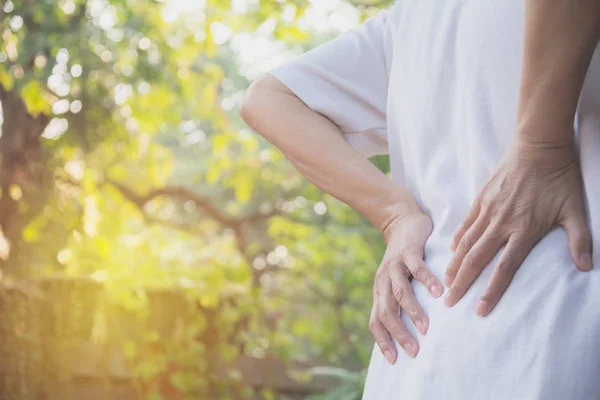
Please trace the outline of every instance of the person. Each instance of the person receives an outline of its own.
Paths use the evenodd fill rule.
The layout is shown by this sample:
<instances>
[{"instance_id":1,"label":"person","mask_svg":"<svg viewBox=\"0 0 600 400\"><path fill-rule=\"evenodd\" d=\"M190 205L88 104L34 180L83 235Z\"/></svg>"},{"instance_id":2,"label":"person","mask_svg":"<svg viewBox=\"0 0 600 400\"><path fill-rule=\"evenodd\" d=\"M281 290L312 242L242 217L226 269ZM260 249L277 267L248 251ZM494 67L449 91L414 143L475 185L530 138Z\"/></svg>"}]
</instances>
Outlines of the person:
<instances>
[{"instance_id":1,"label":"person","mask_svg":"<svg viewBox=\"0 0 600 400\"><path fill-rule=\"evenodd\" d=\"M394 400L473 399L577 400L600 399L600 277L593 251L600 243L600 156L600 53L598 49L600 2L589 0L466 1L398 0L394 5L337 38L269 71L249 87L240 111L245 121L277 147L311 182L365 215L382 233L388 246L376 274L370 328L376 340L365 385L364 400ZM367 156L390 153L392 181L367 160Z\"/></svg>"}]
</instances>

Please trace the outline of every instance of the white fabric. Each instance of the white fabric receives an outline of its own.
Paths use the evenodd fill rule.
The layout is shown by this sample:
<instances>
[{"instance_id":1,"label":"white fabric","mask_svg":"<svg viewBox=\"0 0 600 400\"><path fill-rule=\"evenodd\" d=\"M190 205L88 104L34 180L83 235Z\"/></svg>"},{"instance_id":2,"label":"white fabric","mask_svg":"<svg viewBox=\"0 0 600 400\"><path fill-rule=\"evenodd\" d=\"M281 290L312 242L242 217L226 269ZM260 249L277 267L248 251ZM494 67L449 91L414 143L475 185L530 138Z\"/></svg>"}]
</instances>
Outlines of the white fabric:
<instances>
[{"instance_id":1,"label":"white fabric","mask_svg":"<svg viewBox=\"0 0 600 400\"><path fill-rule=\"evenodd\" d=\"M453 231L465 216L476 195L498 163L515 131L522 54L523 2L500 0L398 0L390 10L381 12L360 27L271 71L309 106L339 124L349 143L367 156L389 150L393 179L405 184L425 211L433 217L434 231L426 247L426 263L442 282L451 254L449 248ZM529 254L497 308L486 318L475 316L475 303L488 284L496 256L456 307L448 309L441 299L434 299L419 282L413 283L415 294L430 319L429 332L423 337L405 315L401 318L420 343L420 353L414 361L399 348L399 359L391 367L375 345L364 394L365 400L600 400L600 51L596 51L581 96L576 125L589 217L596 251L593 272L581 273L571 261L564 231L558 228L545 237Z\"/></svg>"}]
</instances>

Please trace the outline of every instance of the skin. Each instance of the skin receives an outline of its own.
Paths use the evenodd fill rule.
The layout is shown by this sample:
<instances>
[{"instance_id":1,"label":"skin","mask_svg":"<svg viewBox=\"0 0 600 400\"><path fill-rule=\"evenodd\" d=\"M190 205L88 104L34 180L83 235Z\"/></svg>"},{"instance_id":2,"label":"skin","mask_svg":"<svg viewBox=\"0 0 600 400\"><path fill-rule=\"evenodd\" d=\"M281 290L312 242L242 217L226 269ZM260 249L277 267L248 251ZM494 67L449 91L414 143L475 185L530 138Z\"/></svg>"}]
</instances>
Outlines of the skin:
<instances>
[{"instance_id":1,"label":"skin","mask_svg":"<svg viewBox=\"0 0 600 400\"><path fill-rule=\"evenodd\" d=\"M487 316L498 303L520 265L530 251L553 227L560 225L566 231L570 253L576 266L583 271L592 270L592 242L586 222L581 175L573 144L573 123L580 91L595 48L600 37L600 0L527 0L525 10L524 55L516 135L499 165L480 192L461 226L456 231L451 248L455 253L448 266L445 281L450 287L445 297L445 304L450 307L459 301L483 269L502 247L506 246L494 270L488 286L476 306L476 313L481 316Z\"/></svg>"},{"instance_id":2,"label":"skin","mask_svg":"<svg viewBox=\"0 0 600 400\"><path fill-rule=\"evenodd\" d=\"M562 224L569 237L569 247L578 268L591 269L591 241L585 223L580 174L572 144L572 124L578 96L597 36L600 6L596 0L527 0L526 15L525 52L517 134L501 163L481 192L462 226L457 230L452 247L456 252L450 264L446 279L451 288L445 300L448 305L456 304L481 270L504 243L508 243L487 290L482 297L484 307L478 306L480 315L488 314L501 296L518 266L536 242L556 224ZM311 110L282 83L268 74L255 81L247 91L240 112L245 122L274 145L316 186L349 205L369 219L383 234L387 243L387 249L376 274L370 329L380 349L391 364L398 358L392 337L414 358L420 350L417 341L409 333L399 315L405 311L422 335L427 332L429 321L416 301L410 281L410 276L425 285L434 297L442 296L443 286L424 264L423 250L432 230L432 219L421 211L410 193L389 179L360 154L347 144L338 128L327 118Z\"/></svg>"},{"instance_id":3,"label":"skin","mask_svg":"<svg viewBox=\"0 0 600 400\"><path fill-rule=\"evenodd\" d=\"M432 220L422 212L411 194L401 186L391 180L346 142L338 127L327 118L313 111L276 78L267 74L252 83L243 100L240 114L247 123L279 149L304 176L318 187L360 212L380 230L387 242L387 250L377 271L374 287L374 298L370 321L370 329L382 352L390 363L395 363L397 352L392 339L392 335L410 356L415 357L420 349L416 339L410 335L399 314L400 309L406 312L422 335L426 333L429 321L414 296L409 276L424 284L434 297L441 297L444 285L428 270L423 260L424 246L432 230Z\"/></svg>"}]
</instances>

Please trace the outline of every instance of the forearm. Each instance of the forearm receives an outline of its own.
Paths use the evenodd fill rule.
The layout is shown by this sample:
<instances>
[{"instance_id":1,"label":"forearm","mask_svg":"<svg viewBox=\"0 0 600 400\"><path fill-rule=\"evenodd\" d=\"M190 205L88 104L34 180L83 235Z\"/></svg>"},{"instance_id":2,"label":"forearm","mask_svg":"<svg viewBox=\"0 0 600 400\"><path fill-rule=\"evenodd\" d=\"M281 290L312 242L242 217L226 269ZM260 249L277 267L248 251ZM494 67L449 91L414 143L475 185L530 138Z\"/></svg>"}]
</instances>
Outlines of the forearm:
<instances>
[{"instance_id":1,"label":"forearm","mask_svg":"<svg viewBox=\"0 0 600 400\"><path fill-rule=\"evenodd\" d=\"M572 128L580 91L592 56L600 35L600 0L526 0L525 10L524 53L517 126L517 137L525 138L537 143L555 143L560 144L571 143L573 136Z\"/></svg>"},{"instance_id":2,"label":"forearm","mask_svg":"<svg viewBox=\"0 0 600 400\"><path fill-rule=\"evenodd\" d=\"M360 212L385 234L388 226L409 213L418 210L418 206L410 193L390 179L347 143L337 126L323 116L311 110L284 85L269 75L265 75L260 81L253 84L246 95L241 114L247 123L279 149L302 174L315 185Z\"/></svg>"}]
</instances>

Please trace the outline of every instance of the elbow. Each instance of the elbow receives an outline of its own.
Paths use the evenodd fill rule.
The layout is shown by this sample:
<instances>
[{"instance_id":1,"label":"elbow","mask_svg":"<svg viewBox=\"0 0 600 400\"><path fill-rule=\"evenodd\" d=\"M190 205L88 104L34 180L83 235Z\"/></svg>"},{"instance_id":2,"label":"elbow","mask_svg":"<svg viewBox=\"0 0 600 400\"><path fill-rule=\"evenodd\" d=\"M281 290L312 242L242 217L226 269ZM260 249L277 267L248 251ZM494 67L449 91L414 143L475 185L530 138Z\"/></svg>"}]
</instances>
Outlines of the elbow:
<instances>
[{"instance_id":1,"label":"elbow","mask_svg":"<svg viewBox=\"0 0 600 400\"><path fill-rule=\"evenodd\" d=\"M270 95L268 86L265 83L265 77L263 76L252 82L248 89L246 91L240 105L239 112L241 118L252 128L256 129L256 122L264 112L267 100Z\"/></svg>"},{"instance_id":2,"label":"elbow","mask_svg":"<svg viewBox=\"0 0 600 400\"><path fill-rule=\"evenodd\" d=\"M254 86L255 82L253 82L249 87L244 94L242 101L239 108L239 115L249 126L251 123L252 116L254 112L254 107L255 101L254 103L255 90Z\"/></svg>"},{"instance_id":3,"label":"elbow","mask_svg":"<svg viewBox=\"0 0 600 400\"><path fill-rule=\"evenodd\" d=\"M239 113L241 117L248 125L259 133L264 135L264 131L268 122L280 108L281 102L286 100L291 96L296 97L289 88L272 75L265 73L251 84L244 95L239 109Z\"/></svg>"}]
</instances>

